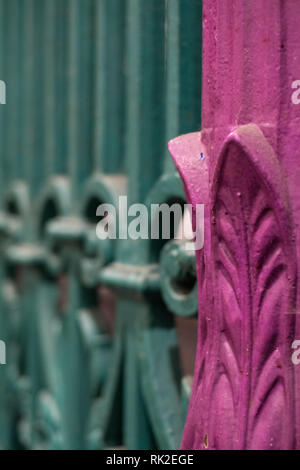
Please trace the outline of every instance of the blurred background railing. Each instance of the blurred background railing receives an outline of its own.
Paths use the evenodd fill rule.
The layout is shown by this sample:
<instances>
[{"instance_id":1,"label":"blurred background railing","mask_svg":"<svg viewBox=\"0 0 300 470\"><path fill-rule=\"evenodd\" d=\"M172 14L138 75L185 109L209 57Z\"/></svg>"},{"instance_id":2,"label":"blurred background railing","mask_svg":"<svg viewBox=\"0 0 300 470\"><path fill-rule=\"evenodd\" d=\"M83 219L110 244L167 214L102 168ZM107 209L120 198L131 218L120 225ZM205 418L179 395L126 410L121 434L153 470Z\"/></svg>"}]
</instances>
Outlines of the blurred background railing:
<instances>
[{"instance_id":1,"label":"blurred background railing","mask_svg":"<svg viewBox=\"0 0 300 470\"><path fill-rule=\"evenodd\" d=\"M99 449L117 447L132 449L174 449L179 448L192 380L196 342L197 287L193 260L185 273L173 266L181 262L180 245L171 240L98 240L95 233L97 206L101 203L117 204L119 195L127 195L129 203L184 203L184 189L167 150L167 141L180 134L200 130L201 106L201 0L0 0L0 79L6 82L7 104L0 106L0 189L1 193L0 236L0 337L7 345L6 365L0 365L0 448L67 449Z\"/></svg>"}]
</instances>

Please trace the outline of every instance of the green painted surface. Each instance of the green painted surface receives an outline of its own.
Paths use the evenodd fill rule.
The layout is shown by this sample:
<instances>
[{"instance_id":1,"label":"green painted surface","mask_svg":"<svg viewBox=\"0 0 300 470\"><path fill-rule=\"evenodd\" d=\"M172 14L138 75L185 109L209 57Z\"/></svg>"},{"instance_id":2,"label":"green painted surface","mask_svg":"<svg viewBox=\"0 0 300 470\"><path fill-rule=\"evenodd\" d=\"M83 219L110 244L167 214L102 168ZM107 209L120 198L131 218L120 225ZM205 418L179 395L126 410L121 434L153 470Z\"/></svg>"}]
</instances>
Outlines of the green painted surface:
<instances>
[{"instance_id":1,"label":"green painted surface","mask_svg":"<svg viewBox=\"0 0 300 470\"><path fill-rule=\"evenodd\" d=\"M97 206L101 203L117 204L119 195L128 195L128 203L184 203L184 191L167 150L167 141L174 136L199 129L201 117L201 0L6 0L0 0L0 78L7 84L7 105L0 105L0 191L1 201L0 224L0 338L7 342L7 365L0 365L0 448L64 449L124 447L130 449L173 449L179 446L188 402L189 386L181 363L176 316L195 316L197 300L195 289L183 290L194 275L193 256L187 259L173 240L117 240L99 241L95 236Z\"/></svg>"}]
</instances>

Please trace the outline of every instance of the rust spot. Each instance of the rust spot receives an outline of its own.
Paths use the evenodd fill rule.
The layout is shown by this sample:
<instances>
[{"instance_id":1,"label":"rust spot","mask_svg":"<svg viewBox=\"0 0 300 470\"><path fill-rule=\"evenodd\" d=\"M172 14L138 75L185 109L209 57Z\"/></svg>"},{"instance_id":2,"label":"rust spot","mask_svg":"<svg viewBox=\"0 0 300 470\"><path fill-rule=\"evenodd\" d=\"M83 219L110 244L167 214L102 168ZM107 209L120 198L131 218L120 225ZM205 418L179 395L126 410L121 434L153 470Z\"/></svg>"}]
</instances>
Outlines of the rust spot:
<instances>
[{"instance_id":1,"label":"rust spot","mask_svg":"<svg viewBox=\"0 0 300 470\"><path fill-rule=\"evenodd\" d=\"M204 447L207 449L208 447L208 434L205 434L203 442Z\"/></svg>"}]
</instances>

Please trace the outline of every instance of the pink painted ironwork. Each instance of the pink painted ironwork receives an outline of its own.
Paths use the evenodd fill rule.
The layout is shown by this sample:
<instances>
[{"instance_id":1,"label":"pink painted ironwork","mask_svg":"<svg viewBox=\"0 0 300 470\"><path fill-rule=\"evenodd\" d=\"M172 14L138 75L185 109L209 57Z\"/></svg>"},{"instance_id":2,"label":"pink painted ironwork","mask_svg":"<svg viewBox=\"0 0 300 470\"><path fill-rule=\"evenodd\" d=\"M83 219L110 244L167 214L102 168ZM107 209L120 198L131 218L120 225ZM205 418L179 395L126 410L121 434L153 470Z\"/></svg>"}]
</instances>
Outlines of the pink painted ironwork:
<instances>
[{"instance_id":1,"label":"pink painted ironwork","mask_svg":"<svg viewBox=\"0 0 300 470\"><path fill-rule=\"evenodd\" d=\"M187 198L193 205L205 203L205 234L204 249L197 252L197 267L199 302L198 342L192 395L182 443L184 449L300 449L300 368L291 361L293 340L300 338L299 280L296 275L299 268L300 178L300 101L297 96L297 82L300 78L300 2L275 0L203 0L203 66L202 131L177 138L170 142L169 148L184 182Z\"/></svg>"}]
</instances>

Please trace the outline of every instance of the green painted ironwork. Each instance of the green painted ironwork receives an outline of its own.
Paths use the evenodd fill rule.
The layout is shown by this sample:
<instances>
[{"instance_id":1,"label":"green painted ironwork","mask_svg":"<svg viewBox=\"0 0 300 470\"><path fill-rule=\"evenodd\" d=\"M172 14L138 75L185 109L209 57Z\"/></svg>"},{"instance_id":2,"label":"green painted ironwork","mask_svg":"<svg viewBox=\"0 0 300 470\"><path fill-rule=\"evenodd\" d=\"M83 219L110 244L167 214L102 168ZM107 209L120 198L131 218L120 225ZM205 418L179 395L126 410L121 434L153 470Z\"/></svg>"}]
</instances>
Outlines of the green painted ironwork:
<instances>
[{"instance_id":1,"label":"green painted ironwork","mask_svg":"<svg viewBox=\"0 0 300 470\"><path fill-rule=\"evenodd\" d=\"M180 443L192 379L193 359L186 356L183 331L195 334L197 297L193 256L183 253L179 244L172 240L98 240L96 236L96 209L101 202L117 205L119 196L128 196L128 203L184 203L183 187L167 151L167 142L171 137L200 128L201 90L201 0L13 0L0 0L0 78L7 84L7 105L0 105L0 179L1 185L0 240L0 339L7 343L7 365L0 365L0 448L65 449L101 449L115 447L134 449L176 449Z\"/></svg>"}]
</instances>

